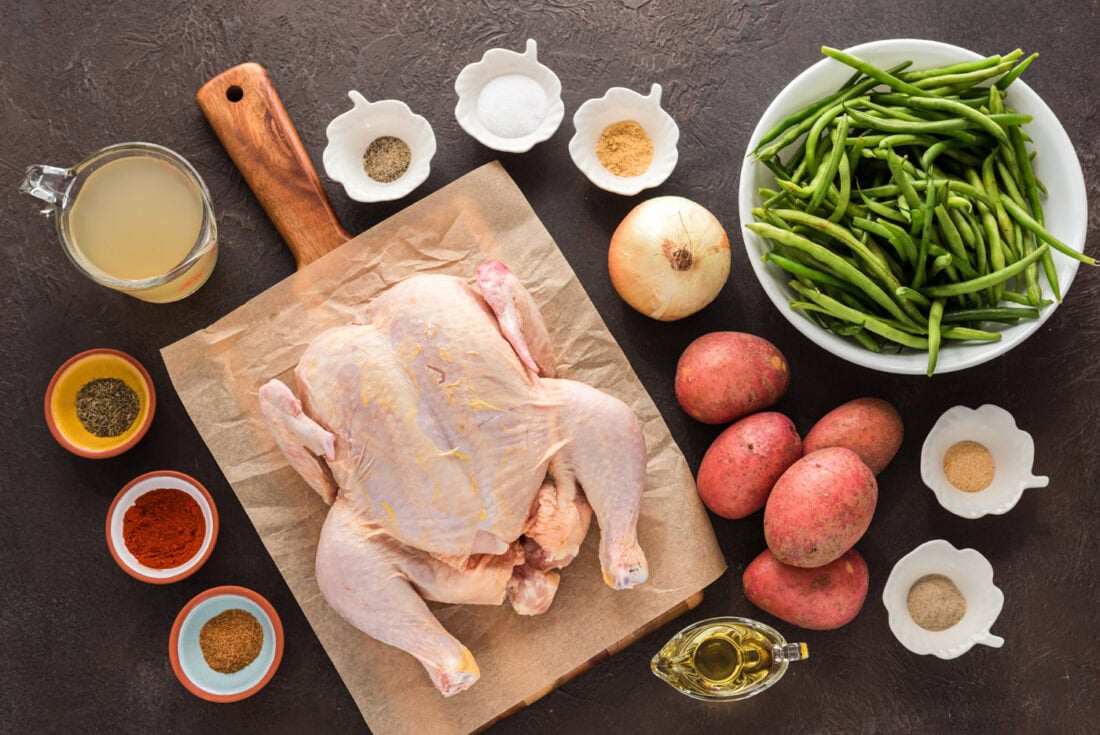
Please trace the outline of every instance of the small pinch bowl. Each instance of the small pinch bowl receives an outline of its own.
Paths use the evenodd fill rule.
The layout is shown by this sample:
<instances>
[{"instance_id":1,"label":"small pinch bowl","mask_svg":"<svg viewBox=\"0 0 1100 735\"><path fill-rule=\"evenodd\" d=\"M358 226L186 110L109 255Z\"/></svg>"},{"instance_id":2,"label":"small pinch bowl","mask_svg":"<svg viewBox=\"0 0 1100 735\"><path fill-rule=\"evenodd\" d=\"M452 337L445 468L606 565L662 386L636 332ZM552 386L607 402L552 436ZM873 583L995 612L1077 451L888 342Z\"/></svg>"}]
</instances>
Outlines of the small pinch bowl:
<instances>
[{"instance_id":1,"label":"small pinch bowl","mask_svg":"<svg viewBox=\"0 0 1100 735\"><path fill-rule=\"evenodd\" d=\"M934 655L945 660L957 658L977 644L998 648L1004 645L1004 639L989 632L1003 608L1004 594L993 584L993 569L987 559L974 549L957 549L945 540L939 539L924 543L900 559L893 568L883 590L883 602L887 610L890 629L900 643L915 654ZM966 600L966 610L962 619L953 626L942 631L929 631L916 624L908 612L907 597L912 585L922 576L939 574L950 578Z\"/></svg>"},{"instance_id":2,"label":"small pinch bowl","mask_svg":"<svg viewBox=\"0 0 1100 735\"><path fill-rule=\"evenodd\" d=\"M371 103L357 91L352 90L347 93L353 104L352 109L334 118L325 129L328 142L322 157L324 169L330 179L342 184L349 198L364 203L394 200L408 195L426 179L430 170L430 162L436 152L436 140L431 126L425 118L412 112L405 103L397 100L384 100ZM410 150L410 162L406 171L396 180L386 183L375 180L368 176L363 165L363 156L370 144L376 139L385 136L393 136L405 142Z\"/></svg>"},{"instance_id":3,"label":"small pinch bowl","mask_svg":"<svg viewBox=\"0 0 1100 735\"><path fill-rule=\"evenodd\" d=\"M213 550L219 532L219 518L214 501L205 487L195 479L183 473L167 470L146 473L136 478L122 488L113 501L107 514L105 531L108 548L114 560L127 574L141 581L154 584L168 584L187 578L195 572L206 562ZM176 489L185 492L197 502L202 511L205 524L205 535L200 548L188 561L176 567L157 569L142 565L126 546L123 533L124 514L142 495L156 489Z\"/></svg>"},{"instance_id":4,"label":"small pinch bowl","mask_svg":"<svg viewBox=\"0 0 1100 735\"><path fill-rule=\"evenodd\" d=\"M169 643L169 656L173 670L182 685L194 695L208 701L222 703L240 701L256 693L270 681L279 667L284 649L284 633L280 618L274 608L264 597L249 589L237 586L219 586L202 592L187 603L179 613L172 626ZM204 624L213 617L230 609L242 609L255 616L263 631L263 643L259 654L253 662L238 672L227 674L216 671L207 664L200 647L199 636Z\"/></svg>"},{"instance_id":5,"label":"small pinch bowl","mask_svg":"<svg viewBox=\"0 0 1100 735\"><path fill-rule=\"evenodd\" d=\"M588 100L579 107L573 118L575 133L568 145L570 155L575 165L596 186L607 191L626 196L632 196L645 189L660 185L670 176L678 161L679 128L673 119L660 105L662 90L660 85L655 83L647 96L622 87L611 87L603 97ZM647 170L638 176L626 177L615 175L600 162L596 152L597 143L604 130L612 124L633 119L641 126L652 141L654 150L652 163Z\"/></svg>"},{"instance_id":6,"label":"small pinch bowl","mask_svg":"<svg viewBox=\"0 0 1100 735\"><path fill-rule=\"evenodd\" d=\"M927 436L922 447L920 467L922 480L934 493L941 506L960 517L972 519L986 515L1006 513L1018 503L1025 489L1047 487L1049 477L1032 475L1034 444L1031 435L1018 428L1011 414L998 406L987 404L975 409L957 405L941 415ZM948 480L944 471L944 457L951 446L966 439L986 446L993 458L995 469L993 480L985 490L966 492L955 487Z\"/></svg>"},{"instance_id":7,"label":"small pinch bowl","mask_svg":"<svg viewBox=\"0 0 1100 735\"><path fill-rule=\"evenodd\" d=\"M136 445L148 431L155 412L156 398L152 380L147 370L132 356L117 350L101 348L84 351L70 358L58 369L50 381L45 394L44 408L47 425L55 440L67 450L79 456L92 459L103 459L119 455ZM86 430L76 415L76 398L79 391L87 382L100 378L116 378L126 383L137 395L140 405L139 412L132 425L117 437L98 437Z\"/></svg>"},{"instance_id":8,"label":"small pinch bowl","mask_svg":"<svg viewBox=\"0 0 1100 735\"><path fill-rule=\"evenodd\" d=\"M564 116L564 105L561 99L561 83L555 73L537 60L537 45L534 39L528 39L523 53L500 48L488 49L479 61L465 66L456 78L454 86L458 97L455 116L460 126L481 144L498 151L513 153L526 152L538 143L549 139L557 130ZM511 74L524 75L538 83L546 94L548 108L545 116L536 129L527 135L513 138L499 136L486 128L477 111L478 98L483 88L495 78Z\"/></svg>"}]
</instances>

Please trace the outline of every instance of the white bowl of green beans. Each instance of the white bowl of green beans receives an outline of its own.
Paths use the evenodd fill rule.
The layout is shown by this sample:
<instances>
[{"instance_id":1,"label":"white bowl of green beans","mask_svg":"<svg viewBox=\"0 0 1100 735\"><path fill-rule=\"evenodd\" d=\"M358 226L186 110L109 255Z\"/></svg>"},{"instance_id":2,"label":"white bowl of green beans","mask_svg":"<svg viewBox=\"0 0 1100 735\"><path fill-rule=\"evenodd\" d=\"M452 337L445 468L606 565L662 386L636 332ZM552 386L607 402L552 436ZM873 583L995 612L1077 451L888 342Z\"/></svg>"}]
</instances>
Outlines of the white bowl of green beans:
<instances>
[{"instance_id":1,"label":"white bowl of green beans","mask_svg":"<svg viewBox=\"0 0 1100 735\"><path fill-rule=\"evenodd\" d=\"M1052 110L1019 78L1036 57L1017 50L989 57L945 43L914 39L873 41L844 51L822 47L825 58L798 75L769 105L752 135L741 173L739 209L749 261L770 300L801 333L832 354L865 367L896 374L940 374L976 366L1007 352L1042 326L1068 292L1080 263L1097 264L1083 253L1087 223L1086 188L1074 147Z\"/></svg>"}]
</instances>

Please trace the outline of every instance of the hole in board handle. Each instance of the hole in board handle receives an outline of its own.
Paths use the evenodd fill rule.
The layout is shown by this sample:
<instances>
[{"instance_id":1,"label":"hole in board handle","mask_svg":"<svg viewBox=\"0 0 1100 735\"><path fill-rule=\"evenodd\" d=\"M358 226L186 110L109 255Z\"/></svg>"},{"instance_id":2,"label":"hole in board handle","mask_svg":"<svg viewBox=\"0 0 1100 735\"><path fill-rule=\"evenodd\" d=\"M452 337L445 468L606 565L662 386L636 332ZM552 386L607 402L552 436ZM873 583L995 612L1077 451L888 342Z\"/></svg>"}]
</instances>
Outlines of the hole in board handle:
<instances>
[{"instance_id":1,"label":"hole in board handle","mask_svg":"<svg viewBox=\"0 0 1100 735\"><path fill-rule=\"evenodd\" d=\"M238 102L243 98L244 94L242 88L237 85L232 85L226 89L226 98L231 102Z\"/></svg>"}]
</instances>

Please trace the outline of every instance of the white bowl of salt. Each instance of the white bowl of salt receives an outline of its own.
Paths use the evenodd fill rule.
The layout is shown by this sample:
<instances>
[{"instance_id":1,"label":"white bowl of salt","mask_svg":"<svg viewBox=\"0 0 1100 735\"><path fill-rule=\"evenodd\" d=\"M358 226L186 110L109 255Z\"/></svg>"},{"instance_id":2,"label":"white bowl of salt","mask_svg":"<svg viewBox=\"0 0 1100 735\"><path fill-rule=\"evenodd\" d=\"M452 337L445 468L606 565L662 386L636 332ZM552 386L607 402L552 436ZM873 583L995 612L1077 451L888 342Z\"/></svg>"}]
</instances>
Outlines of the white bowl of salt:
<instances>
[{"instance_id":1,"label":"white bowl of salt","mask_svg":"<svg viewBox=\"0 0 1100 735\"><path fill-rule=\"evenodd\" d=\"M455 111L456 119L463 129L482 144L495 150L514 153L526 152L536 144L550 138L557 130L564 116L560 80L551 70L537 60L537 47L534 39L527 39L525 52L520 53L498 48L487 50L481 60L466 66L456 78L455 87L459 99Z\"/></svg>"},{"instance_id":2,"label":"white bowl of salt","mask_svg":"<svg viewBox=\"0 0 1100 735\"><path fill-rule=\"evenodd\" d=\"M1003 608L1004 594L993 584L993 568L987 559L975 549L957 549L945 540L939 539L924 543L900 559L893 568L883 590L883 602L888 612L889 627L899 642L913 653L948 659L957 658L977 644L998 648L1004 645L1004 639L989 632Z\"/></svg>"}]
</instances>

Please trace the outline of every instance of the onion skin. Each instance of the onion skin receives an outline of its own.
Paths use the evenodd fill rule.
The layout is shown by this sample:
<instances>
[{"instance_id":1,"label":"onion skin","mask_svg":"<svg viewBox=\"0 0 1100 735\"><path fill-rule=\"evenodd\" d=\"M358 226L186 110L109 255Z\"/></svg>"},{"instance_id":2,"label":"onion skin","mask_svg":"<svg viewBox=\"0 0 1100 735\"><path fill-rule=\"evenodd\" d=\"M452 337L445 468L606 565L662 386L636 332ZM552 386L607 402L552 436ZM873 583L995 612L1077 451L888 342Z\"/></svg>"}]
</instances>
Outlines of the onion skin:
<instances>
[{"instance_id":1,"label":"onion skin","mask_svg":"<svg viewBox=\"0 0 1100 735\"><path fill-rule=\"evenodd\" d=\"M731 259L728 237L716 217L701 205L682 197L662 196L645 201L634 208L622 221L612 236L608 259L609 272L614 288L631 307L652 318L663 321L674 321L696 313L714 300L728 279Z\"/></svg>"}]
</instances>

